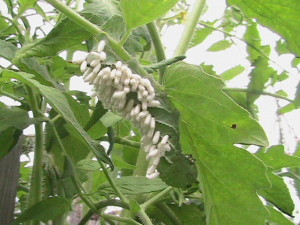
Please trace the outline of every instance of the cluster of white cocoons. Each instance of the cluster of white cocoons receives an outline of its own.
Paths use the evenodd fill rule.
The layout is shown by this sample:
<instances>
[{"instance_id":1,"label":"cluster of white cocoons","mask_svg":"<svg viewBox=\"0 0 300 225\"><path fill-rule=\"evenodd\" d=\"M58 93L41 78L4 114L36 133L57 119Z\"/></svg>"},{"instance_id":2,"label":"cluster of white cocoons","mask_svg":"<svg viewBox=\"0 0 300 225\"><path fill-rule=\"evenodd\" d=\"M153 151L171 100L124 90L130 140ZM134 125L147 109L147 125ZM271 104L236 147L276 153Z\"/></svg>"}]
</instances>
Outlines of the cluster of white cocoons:
<instances>
[{"instance_id":1,"label":"cluster of white cocoons","mask_svg":"<svg viewBox=\"0 0 300 225\"><path fill-rule=\"evenodd\" d=\"M166 152L171 150L171 146L168 142L170 136L166 135L162 136L159 130L155 130L157 121L153 115L148 111L148 107L160 107L160 102L155 99L155 90L148 78L144 78L137 74L134 74L128 66L119 61L118 61L111 67L105 67L101 65L106 58L106 54L104 51L105 41L101 40L96 51L90 52L81 64L80 68L83 74L83 79L91 85L94 85L94 94L102 103L104 107L118 113L127 119L132 121L134 125L140 129L142 133L142 139L141 141L143 150L147 153L146 159L150 161L147 173L147 178L155 178L159 176L159 173L156 169L162 156L164 156ZM136 92L138 101L127 98L127 94L131 92Z\"/></svg>"}]
</instances>

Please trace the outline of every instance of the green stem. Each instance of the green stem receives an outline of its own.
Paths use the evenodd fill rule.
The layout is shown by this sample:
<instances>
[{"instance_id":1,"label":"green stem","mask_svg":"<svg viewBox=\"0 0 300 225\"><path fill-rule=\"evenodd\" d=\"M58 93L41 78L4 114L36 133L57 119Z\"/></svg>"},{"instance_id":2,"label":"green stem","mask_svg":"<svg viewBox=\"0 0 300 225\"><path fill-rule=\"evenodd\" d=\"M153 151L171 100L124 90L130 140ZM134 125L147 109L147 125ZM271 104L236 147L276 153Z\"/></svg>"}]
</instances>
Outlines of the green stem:
<instances>
[{"instance_id":1,"label":"green stem","mask_svg":"<svg viewBox=\"0 0 300 225\"><path fill-rule=\"evenodd\" d=\"M226 92L226 91L233 92L242 92L254 94L264 95L273 97L286 100L287 101L292 102L294 101L286 97L276 94L263 91L258 91L246 89L240 88L222 88L222 90Z\"/></svg>"},{"instance_id":2,"label":"green stem","mask_svg":"<svg viewBox=\"0 0 300 225\"><path fill-rule=\"evenodd\" d=\"M127 31L122 37L120 41L120 45L122 45L123 46L130 35L131 33L131 31Z\"/></svg>"},{"instance_id":3,"label":"green stem","mask_svg":"<svg viewBox=\"0 0 300 225\"><path fill-rule=\"evenodd\" d=\"M72 182L75 188L77 193L82 200L94 213L98 214L98 210L97 209L90 199L85 196L84 195L82 192L82 186L79 185L80 182L76 176L75 176L71 178L72 180Z\"/></svg>"},{"instance_id":4,"label":"green stem","mask_svg":"<svg viewBox=\"0 0 300 225\"><path fill-rule=\"evenodd\" d=\"M154 45L157 61L158 62L162 61L166 59L165 53L163 45L161 41L160 35L157 28L155 23L153 22L146 24L149 33L151 37L153 45ZM163 79L164 71L165 73L166 68L160 68L159 71L159 75L160 75L159 79L159 83L161 84Z\"/></svg>"},{"instance_id":5,"label":"green stem","mask_svg":"<svg viewBox=\"0 0 300 225\"><path fill-rule=\"evenodd\" d=\"M143 225L137 222L132 219L127 218L123 217L116 216L109 214L101 214L101 216L105 219L109 219L118 221L123 222L125 222L126 224L139 225Z\"/></svg>"},{"instance_id":6,"label":"green stem","mask_svg":"<svg viewBox=\"0 0 300 225\"><path fill-rule=\"evenodd\" d=\"M96 207L89 198L83 195L82 192L83 188L81 185L75 169L73 165L71 160L67 154L66 150L65 149L54 124L49 121L49 122L51 126L55 137L58 143L58 144L62 151L65 156L66 157L67 157L72 167L73 175L71 178L73 184L79 196L85 203L94 213L98 213L98 211Z\"/></svg>"},{"instance_id":7,"label":"green stem","mask_svg":"<svg viewBox=\"0 0 300 225\"><path fill-rule=\"evenodd\" d=\"M103 171L106 178L115 192L116 194L124 204L128 204L128 200L127 199L121 192L117 186L114 181L111 177L106 168L102 162L103 161L98 160L98 162L100 165Z\"/></svg>"},{"instance_id":8,"label":"green stem","mask_svg":"<svg viewBox=\"0 0 300 225\"><path fill-rule=\"evenodd\" d=\"M34 156L30 186L28 201L28 207L30 207L42 200L42 183L43 161L43 150L44 144L43 127L42 123L39 123L34 125L35 129L35 143ZM29 97L30 103L34 118L39 118L43 116L40 113L37 100L35 94L31 88L31 87L27 86L27 89ZM35 221L31 223L34 224L40 224L39 221Z\"/></svg>"},{"instance_id":9,"label":"green stem","mask_svg":"<svg viewBox=\"0 0 300 225\"><path fill-rule=\"evenodd\" d=\"M113 199L109 200L104 200L100 202L95 204L95 206L99 211L103 208L109 206L118 206L124 208L129 209L129 206L125 204L119 200ZM89 210L81 220L78 225L83 225L87 223L88 221L93 215L94 214L92 210Z\"/></svg>"},{"instance_id":10,"label":"green stem","mask_svg":"<svg viewBox=\"0 0 300 225\"><path fill-rule=\"evenodd\" d=\"M152 221L151 220L142 208L137 214L137 215L142 221L144 225L153 225Z\"/></svg>"},{"instance_id":11,"label":"green stem","mask_svg":"<svg viewBox=\"0 0 300 225\"><path fill-rule=\"evenodd\" d=\"M136 168L133 173L133 176L145 176L146 174L146 173L148 166L148 162L146 160L146 152L145 152L141 149L140 149L136 163Z\"/></svg>"},{"instance_id":12,"label":"green stem","mask_svg":"<svg viewBox=\"0 0 300 225\"><path fill-rule=\"evenodd\" d=\"M115 137L115 143L116 143L128 146L135 148L140 148L140 143L138 142L133 141L128 139L117 137ZM109 141L109 138L107 136L103 136L102 138L101 136L101 141Z\"/></svg>"},{"instance_id":13,"label":"green stem","mask_svg":"<svg viewBox=\"0 0 300 225\"><path fill-rule=\"evenodd\" d=\"M69 7L63 4L57 0L44 0L47 2L71 20L79 25L98 38L100 37L98 36L104 35L107 39L110 46L114 52L119 57L124 61L126 61L131 68L141 75L145 76L149 75L148 74L139 64L136 59L132 59L130 55L117 41L110 37L107 33L102 30L97 26L87 20Z\"/></svg>"},{"instance_id":14,"label":"green stem","mask_svg":"<svg viewBox=\"0 0 300 225\"><path fill-rule=\"evenodd\" d=\"M178 56L173 58L172 58L161 61L157 63L149 64L151 65L144 66L145 69L149 68L150 69L160 69L160 68L168 66L177 62L185 59L187 57L185 56Z\"/></svg>"},{"instance_id":15,"label":"green stem","mask_svg":"<svg viewBox=\"0 0 300 225\"><path fill-rule=\"evenodd\" d=\"M178 45L176 49L175 54L174 56L185 55L191 40L197 24L198 22L206 2L206 0L196 0L194 4L191 8L191 12L188 15L187 21L183 32Z\"/></svg>"},{"instance_id":16,"label":"green stem","mask_svg":"<svg viewBox=\"0 0 300 225\"><path fill-rule=\"evenodd\" d=\"M164 203L159 203L161 204L156 204L156 207L166 215L171 222L175 225L183 225L178 218L174 212Z\"/></svg>"},{"instance_id":17,"label":"green stem","mask_svg":"<svg viewBox=\"0 0 300 225\"><path fill-rule=\"evenodd\" d=\"M162 197L166 194L170 192L173 188L171 187L169 187L167 188L156 195L145 202L141 205L144 209L146 209L151 205L155 203L161 199L161 197Z\"/></svg>"}]
</instances>

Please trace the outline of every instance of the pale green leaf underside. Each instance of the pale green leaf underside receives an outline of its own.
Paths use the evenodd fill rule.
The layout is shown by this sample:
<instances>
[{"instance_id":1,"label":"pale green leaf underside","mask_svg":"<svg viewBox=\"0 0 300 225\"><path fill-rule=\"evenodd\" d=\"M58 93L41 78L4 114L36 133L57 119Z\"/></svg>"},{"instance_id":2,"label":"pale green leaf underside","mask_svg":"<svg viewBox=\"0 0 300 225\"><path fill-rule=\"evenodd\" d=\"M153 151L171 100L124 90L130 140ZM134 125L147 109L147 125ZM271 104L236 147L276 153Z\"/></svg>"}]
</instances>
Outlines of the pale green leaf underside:
<instances>
[{"instance_id":1,"label":"pale green leaf underside","mask_svg":"<svg viewBox=\"0 0 300 225\"><path fill-rule=\"evenodd\" d=\"M266 175L266 168L263 163L250 153L243 149L238 148L233 145L238 142L268 144L263 130L256 121L250 118L248 113L237 105L226 95L221 90L222 82L217 78L204 74L199 67L183 63L177 63L170 67L166 73L164 81L168 95L175 106L179 110L181 115L180 125L181 141L184 152L193 154L196 159L196 163L198 170L200 186L204 195L207 220L209 225L240 225L242 220L244 225L264 225L268 214L259 198L257 194L257 190L269 187L269 182ZM237 124L236 129L231 128L232 124Z\"/></svg>"}]
</instances>

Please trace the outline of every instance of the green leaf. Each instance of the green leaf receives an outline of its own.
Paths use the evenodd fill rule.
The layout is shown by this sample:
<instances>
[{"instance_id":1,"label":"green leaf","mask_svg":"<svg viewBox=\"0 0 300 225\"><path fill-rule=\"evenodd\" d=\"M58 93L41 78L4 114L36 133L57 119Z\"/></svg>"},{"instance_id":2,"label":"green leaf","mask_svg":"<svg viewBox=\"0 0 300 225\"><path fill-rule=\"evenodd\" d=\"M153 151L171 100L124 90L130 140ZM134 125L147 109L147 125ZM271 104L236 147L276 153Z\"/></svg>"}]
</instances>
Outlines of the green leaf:
<instances>
[{"instance_id":1,"label":"green leaf","mask_svg":"<svg viewBox=\"0 0 300 225\"><path fill-rule=\"evenodd\" d=\"M197 109L197 117L191 117L192 121L198 120L202 125L198 128L205 137L212 138L216 142L233 144L238 143L250 144L268 146L268 141L264 131L258 123L253 119L249 117L249 113L242 109L227 96L221 90L224 84L221 80L209 75L203 73L199 67L180 62L172 65L168 71L164 83L166 86L167 92L170 97L172 102L176 101L177 106L182 98L183 98L180 109L184 108L184 103L194 103L193 108ZM221 130L222 132L222 136L214 135Z\"/></svg>"},{"instance_id":2,"label":"green leaf","mask_svg":"<svg viewBox=\"0 0 300 225\"><path fill-rule=\"evenodd\" d=\"M115 178L115 182L118 187L123 194L137 195L149 193L163 190L168 187L167 185L158 178L153 179L149 179L145 177L139 176L125 176L127 177L123 177L116 179ZM99 190L103 190L103 188L112 192L113 192L113 190L110 185L107 183L100 187L99 186Z\"/></svg>"},{"instance_id":3,"label":"green leaf","mask_svg":"<svg viewBox=\"0 0 300 225\"><path fill-rule=\"evenodd\" d=\"M200 44L215 30L209 27L205 27L203 28L197 29L194 33L191 41L189 45L189 48L191 48ZM212 24L213 26L213 23Z\"/></svg>"},{"instance_id":4,"label":"green leaf","mask_svg":"<svg viewBox=\"0 0 300 225\"><path fill-rule=\"evenodd\" d=\"M284 181L283 178L280 177L276 175L272 174L272 172L268 172L268 177L271 183L271 188L264 189L258 191L258 194L265 198L266 200L270 202L283 212L291 216L294 209L294 204L292 199L291 198L289 190Z\"/></svg>"},{"instance_id":5,"label":"green leaf","mask_svg":"<svg viewBox=\"0 0 300 225\"><path fill-rule=\"evenodd\" d=\"M262 57L258 57L258 59L252 64L255 68L251 71L250 76L250 81L248 85L248 89L257 92L263 91L265 87L265 85L272 76L277 73L273 68L269 67L267 58ZM252 104L260 95L259 94L247 93L247 96L248 104Z\"/></svg>"},{"instance_id":6,"label":"green leaf","mask_svg":"<svg viewBox=\"0 0 300 225\"><path fill-rule=\"evenodd\" d=\"M19 138L22 133L22 131L20 130L18 130L12 127L0 132L0 159L4 156L10 152L10 151L18 141Z\"/></svg>"},{"instance_id":7,"label":"green leaf","mask_svg":"<svg viewBox=\"0 0 300 225\"><path fill-rule=\"evenodd\" d=\"M14 57L17 50L17 47L9 42L2 40L0 40L0 47L1 51L0 52L0 56L8 60L12 60Z\"/></svg>"},{"instance_id":8,"label":"green leaf","mask_svg":"<svg viewBox=\"0 0 300 225\"><path fill-rule=\"evenodd\" d=\"M19 13L20 14L21 14L27 10L28 9L33 8L37 1L38 0L18 0L19 4L20 4Z\"/></svg>"},{"instance_id":9,"label":"green leaf","mask_svg":"<svg viewBox=\"0 0 300 225\"><path fill-rule=\"evenodd\" d=\"M103 124L105 127L109 127L116 123L117 122L123 119L123 118L117 115L110 111L109 111L103 115L100 120Z\"/></svg>"},{"instance_id":10,"label":"green leaf","mask_svg":"<svg viewBox=\"0 0 300 225\"><path fill-rule=\"evenodd\" d=\"M42 94L46 98L48 103L71 125L73 129L77 134L83 141L91 151L99 157L103 162L108 163L112 167L113 167L112 163L109 157L105 153L104 151L98 151L98 150L88 134L85 132L78 122L73 112L70 107L66 98L63 93L56 89L51 87L45 86L33 79L34 76L31 74L20 72L19 73L8 70L3 71L3 76L17 79L39 90Z\"/></svg>"},{"instance_id":11,"label":"green leaf","mask_svg":"<svg viewBox=\"0 0 300 225\"><path fill-rule=\"evenodd\" d=\"M300 55L299 31L300 17L299 18L300 5L298 0L280 1L282 0L259 0L255 1L255 5L252 1L246 0L227 0L228 4L233 5L240 8L245 15L250 18L255 18L262 25L271 29L283 37L287 42L289 50L295 54Z\"/></svg>"},{"instance_id":12,"label":"green leaf","mask_svg":"<svg viewBox=\"0 0 300 225\"><path fill-rule=\"evenodd\" d=\"M270 217L268 219L269 222L271 222L270 225L294 225L294 223L288 219L281 213L273 208L269 206L266 206L268 211L269 211Z\"/></svg>"},{"instance_id":13,"label":"green leaf","mask_svg":"<svg viewBox=\"0 0 300 225\"><path fill-rule=\"evenodd\" d=\"M59 197L51 197L46 199L39 202L28 209L24 212L15 220L14 224L17 224L25 222L30 220L43 221L44 223L50 220L52 220L65 213L69 211L70 207L70 202L66 199Z\"/></svg>"},{"instance_id":14,"label":"green leaf","mask_svg":"<svg viewBox=\"0 0 300 225\"><path fill-rule=\"evenodd\" d=\"M178 1L179 0L142 0L144 1L136 0L121 0L121 7L124 18L125 19L128 31L130 31L137 27L144 25L153 21L159 18L168 12Z\"/></svg>"},{"instance_id":15,"label":"green leaf","mask_svg":"<svg viewBox=\"0 0 300 225\"><path fill-rule=\"evenodd\" d=\"M273 171L279 170L283 168L287 168L300 167L300 158L296 156L292 156L285 153L284 148L284 146L280 145L274 145L276 146L272 146L265 151L261 151L257 153L256 152L256 156L264 162L267 166L272 168Z\"/></svg>"},{"instance_id":16,"label":"green leaf","mask_svg":"<svg viewBox=\"0 0 300 225\"><path fill-rule=\"evenodd\" d=\"M92 171L101 169L100 168L99 163L97 161L90 159L84 159L78 162L76 167L79 169L87 171Z\"/></svg>"},{"instance_id":17,"label":"green leaf","mask_svg":"<svg viewBox=\"0 0 300 225\"><path fill-rule=\"evenodd\" d=\"M173 162L172 164L167 161L167 160L163 158L160 163L158 167L158 171L162 174L160 174L160 178L167 184L173 187L182 188L184 188L196 181L197 175L197 170L195 166L195 165L182 155L179 155L173 158Z\"/></svg>"},{"instance_id":18,"label":"green leaf","mask_svg":"<svg viewBox=\"0 0 300 225\"><path fill-rule=\"evenodd\" d=\"M44 56L55 56L59 52L71 48L80 44L85 40L89 39L93 35L85 29L67 18L65 18L54 27L45 38L40 39L30 44L26 45L17 52L17 57L20 58L35 56L43 57ZM120 12L115 4L111 1L107 0L101 1L93 1L90 3L85 4L84 10L80 12L81 15L93 23L97 25L102 26L110 20L112 16L116 14L120 14Z\"/></svg>"},{"instance_id":19,"label":"green leaf","mask_svg":"<svg viewBox=\"0 0 300 225\"><path fill-rule=\"evenodd\" d=\"M11 127L14 127L20 130L22 130L29 126L31 124L32 124L39 121L38 120L30 118L29 119L28 112L17 107L13 107L9 108L0 107L0 132L5 130Z\"/></svg>"},{"instance_id":20,"label":"green leaf","mask_svg":"<svg viewBox=\"0 0 300 225\"><path fill-rule=\"evenodd\" d=\"M222 40L220 41L216 43L215 43L208 48L207 51L215 52L225 50L230 47L231 47L232 43L232 42L226 40Z\"/></svg>"},{"instance_id":21,"label":"green leaf","mask_svg":"<svg viewBox=\"0 0 300 225\"><path fill-rule=\"evenodd\" d=\"M227 70L221 74L220 75L221 78L226 81L229 80L230 80L234 78L238 75L242 73L245 69L243 66L239 65L237 66L236 66L228 70Z\"/></svg>"},{"instance_id":22,"label":"green leaf","mask_svg":"<svg viewBox=\"0 0 300 225\"><path fill-rule=\"evenodd\" d=\"M266 166L252 154L245 150L234 146L237 143L249 143L267 145L267 139L262 129L256 121L250 118L248 113L237 105L226 95L221 90L223 83L218 79L203 73L199 67L181 62L171 65L164 76L164 83L169 97L177 109L180 113L180 124L181 142L184 152L192 154L196 161L200 186L205 202L205 208L208 225L218 225L221 223L225 225L240 225L242 220L244 225L265 225L265 219L269 216L261 201L256 194L257 190L269 187L270 183L266 175Z\"/></svg>"}]
</instances>

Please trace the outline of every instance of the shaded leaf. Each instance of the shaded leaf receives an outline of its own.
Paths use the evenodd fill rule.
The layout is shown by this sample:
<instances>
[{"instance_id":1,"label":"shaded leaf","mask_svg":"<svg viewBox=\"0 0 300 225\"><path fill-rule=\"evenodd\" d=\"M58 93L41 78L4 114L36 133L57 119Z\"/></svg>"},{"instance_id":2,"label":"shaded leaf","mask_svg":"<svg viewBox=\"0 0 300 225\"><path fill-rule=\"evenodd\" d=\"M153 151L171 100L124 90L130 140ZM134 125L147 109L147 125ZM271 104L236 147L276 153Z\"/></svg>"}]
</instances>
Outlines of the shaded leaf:
<instances>
[{"instance_id":1,"label":"shaded leaf","mask_svg":"<svg viewBox=\"0 0 300 225\"><path fill-rule=\"evenodd\" d=\"M14 146L18 141L19 138L22 133L22 131L20 130L18 130L12 127L9 128L0 132L0 159L11 151Z\"/></svg>"},{"instance_id":2,"label":"shaded leaf","mask_svg":"<svg viewBox=\"0 0 300 225\"><path fill-rule=\"evenodd\" d=\"M195 204L183 204L180 206L178 206L174 204L170 204L168 205L167 205L172 211L183 225L196 225L194 224L201 225L206 225L205 213L201 207ZM150 208L149 210L151 217L155 219L155 221L161 221L165 224L167 225L171 225L175 224L164 212L164 208L160 207L160 205L159 205L155 208Z\"/></svg>"},{"instance_id":3,"label":"shaded leaf","mask_svg":"<svg viewBox=\"0 0 300 225\"><path fill-rule=\"evenodd\" d=\"M69 211L70 207L70 202L66 199L59 197L51 197L46 199L39 202L28 209L24 212L15 220L14 224L17 224L32 220L47 222L47 221L52 220L65 213Z\"/></svg>"}]
</instances>

